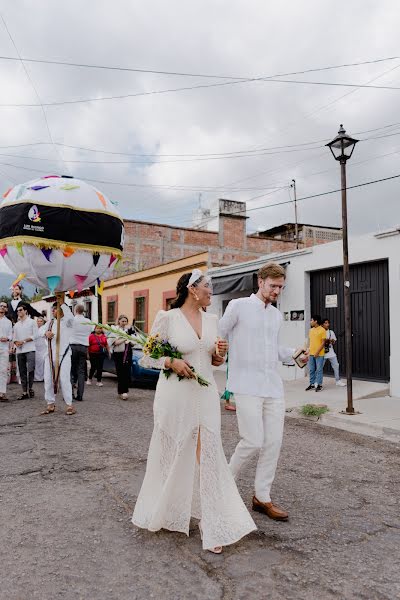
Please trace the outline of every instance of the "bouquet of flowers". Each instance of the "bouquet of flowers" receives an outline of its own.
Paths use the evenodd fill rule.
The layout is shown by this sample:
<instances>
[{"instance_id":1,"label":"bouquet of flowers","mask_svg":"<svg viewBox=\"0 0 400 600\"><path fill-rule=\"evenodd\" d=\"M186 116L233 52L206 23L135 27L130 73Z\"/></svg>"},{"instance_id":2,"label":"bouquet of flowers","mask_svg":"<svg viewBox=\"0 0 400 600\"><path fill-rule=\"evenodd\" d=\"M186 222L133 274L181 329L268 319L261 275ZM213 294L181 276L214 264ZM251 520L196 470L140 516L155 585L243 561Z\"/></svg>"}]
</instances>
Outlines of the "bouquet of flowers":
<instances>
[{"instance_id":1,"label":"bouquet of flowers","mask_svg":"<svg viewBox=\"0 0 400 600\"><path fill-rule=\"evenodd\" d=\"M183 355L176 347L171 345L167 340L162 340L159 334L152 335L148 335L135 328L135 335L132 335L111 326L103 324L99 325L105 330L127 340L128 342L132 342L141 346L144 354L154 359L158 359L168 357L172 359L182 359ZM196 372L193 366L191 367L194 377L199 385L207 387L209 386L209 382ZM163 369L164 376L168 379L173 372L172 369ZM179 381L186 378L184 376L177 375Z\"/></svg>"}]
</instances>

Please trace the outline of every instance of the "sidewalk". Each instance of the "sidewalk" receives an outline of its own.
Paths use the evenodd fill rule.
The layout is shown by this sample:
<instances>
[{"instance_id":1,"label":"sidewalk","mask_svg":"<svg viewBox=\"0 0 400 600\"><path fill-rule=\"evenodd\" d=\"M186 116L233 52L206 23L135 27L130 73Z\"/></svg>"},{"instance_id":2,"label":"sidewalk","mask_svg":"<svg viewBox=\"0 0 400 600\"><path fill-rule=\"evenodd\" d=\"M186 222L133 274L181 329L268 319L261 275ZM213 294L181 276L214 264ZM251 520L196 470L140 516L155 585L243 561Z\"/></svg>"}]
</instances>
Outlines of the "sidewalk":
<instances>
[{"instance_id":1,"label":"sidewalk","mask_svg":"<svg viewBox=\"0 0 400 600\"><path fill-rule=\"evenodd\" d=\"M288 417L305 418L316 420L316 417L302 417L298 409L305 404L326 404L330 411L317 419L320 424L395 442L400 442L400 398L388 397L388 384L365 381L353 380L353 402L355 410L361 414L351 415L341 414L341 411L346 409L347 401L347 394L346 387L337 387L333 378L324 378L324 389L320 392L304 391L308 384L308 378L301 378L294 381L284 382L287 413ZM223 391L225 384L225 373L221 371L216 371L215 376L218 387Z\"/></svg>"}]
</instances>

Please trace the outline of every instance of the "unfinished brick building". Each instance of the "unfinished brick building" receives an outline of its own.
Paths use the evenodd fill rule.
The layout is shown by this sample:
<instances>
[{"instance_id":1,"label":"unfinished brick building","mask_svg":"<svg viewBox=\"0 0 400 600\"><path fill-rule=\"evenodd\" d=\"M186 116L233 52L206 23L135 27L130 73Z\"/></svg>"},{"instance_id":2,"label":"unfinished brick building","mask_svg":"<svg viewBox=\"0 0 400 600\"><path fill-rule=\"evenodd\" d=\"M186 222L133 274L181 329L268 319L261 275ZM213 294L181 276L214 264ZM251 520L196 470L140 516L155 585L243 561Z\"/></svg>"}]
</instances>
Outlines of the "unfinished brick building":
<instances>
[{"instance_id":1,"label":"unfinished brick building","mask_svg":"<svg viewBox=\"0 0 400 600\"><path fill-rule=\"evenodd\" d=\"M118 274L140 271L152 267L196 254L208 250L210 259L210 266L222 266L252 260L271 253L288 251L296 248L296 241L285 236L277 239L275 229L273 234L269 235L269 231L250 235L246 235L246 203L228 200L219 199L219 231L209 231L199 228L188 228L131 220L125 220L125 242L124 259ZM299 248L330 241L322 236L316 236L315 231L313 236L304 236L299 242ZM335 228L313 228L322 231ZM338 237L341 237L341 231L336 229Z\"/></svg>"}]
</instances>

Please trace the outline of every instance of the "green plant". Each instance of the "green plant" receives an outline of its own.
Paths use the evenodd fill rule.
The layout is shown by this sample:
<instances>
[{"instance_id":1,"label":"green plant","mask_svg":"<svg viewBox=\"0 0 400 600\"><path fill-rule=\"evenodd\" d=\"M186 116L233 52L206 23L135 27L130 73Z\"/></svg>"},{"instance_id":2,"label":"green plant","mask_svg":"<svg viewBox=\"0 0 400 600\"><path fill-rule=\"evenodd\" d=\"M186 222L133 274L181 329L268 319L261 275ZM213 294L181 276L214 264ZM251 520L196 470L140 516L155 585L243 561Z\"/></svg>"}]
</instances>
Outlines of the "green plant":
<instances>
[{"instance_id":1,"label":"green plant","mask_svg":"<svg viewBox=\"0 0 400 600\"><path fill-rule=\"evenodd\" d=\"M301 407L300 412L303 416L314 416L319 417L329 411L329 407L322 405L306 404Z\"/></svg>"}]
</instances>

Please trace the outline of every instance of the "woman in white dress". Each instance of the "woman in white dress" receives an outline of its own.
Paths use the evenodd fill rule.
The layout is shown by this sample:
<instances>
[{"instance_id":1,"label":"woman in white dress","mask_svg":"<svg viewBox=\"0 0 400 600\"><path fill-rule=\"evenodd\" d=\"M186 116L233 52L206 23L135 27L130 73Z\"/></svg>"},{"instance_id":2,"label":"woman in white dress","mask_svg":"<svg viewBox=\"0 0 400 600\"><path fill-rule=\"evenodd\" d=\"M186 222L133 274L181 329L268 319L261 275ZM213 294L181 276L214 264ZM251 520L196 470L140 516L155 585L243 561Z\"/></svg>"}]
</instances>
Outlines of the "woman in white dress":
<instances>
[{"instance_id":1,"label":"woman in white dress","mask_svg":"<svg viewBox=\"0 0 400 600\"><path fill-rule=\"evenodd\" d=\"M35 366L34 381L39 382L44 382L44 366L45 356L47 352L47 339L39 334L35 341ZM44 317L37 317L36 322L39 331L43 327L45 327L45 321Z\"/></svg>"},{"instance_id":2,"label":"woman in white dress","mask_svg":"<svg viewBox=\"0 0 400 600\"><path fill-rule=\"evenodd\" d=\"M149 450L145 477L136 504L132 519L135 525L153 531L165 529L189 534L190 517L201 519L199 525L204 549L217 553L222 552L222 547L234 543L257 528L241 498L228 466L223 449L220 431L221 424L219 394L213 377L212 364L220 364L224 361L215 353L217 337L217 317L200 310L211 303L211 285L199 269L180 277L177 287L177 298L171 311L159 311L155 319L151 333L160 335L163 340L167 340L183 354L183 359L162 358L157 360L145 356L142 360L142 366L171 369L173 373L167 379L161 371L154 400L154 428ZM209 382L209 387L203 387L194 379L190 365ZM226 342L219 345L225 353ZM177 375L184 377L181 381Z\"/></svg>"}]
</instances>

